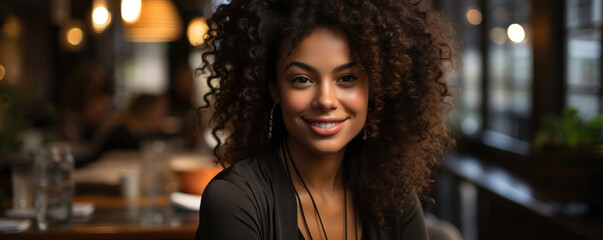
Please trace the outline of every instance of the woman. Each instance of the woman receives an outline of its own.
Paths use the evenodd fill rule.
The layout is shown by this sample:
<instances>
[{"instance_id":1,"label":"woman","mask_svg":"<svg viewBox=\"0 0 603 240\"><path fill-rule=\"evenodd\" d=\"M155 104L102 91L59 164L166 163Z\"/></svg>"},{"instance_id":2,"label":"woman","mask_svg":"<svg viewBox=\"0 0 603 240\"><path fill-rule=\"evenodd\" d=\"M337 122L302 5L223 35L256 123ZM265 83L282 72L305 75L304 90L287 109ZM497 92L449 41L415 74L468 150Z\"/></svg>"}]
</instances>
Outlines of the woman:
<instances>
[{"instance_id":1,"label":"woman","mask_svg":"<svg viewBox=\"0 0 603 240\"><path fill-rule=\"evenodd\" d=\"M430 169L452 143L441 112L450 94L444 77L448 67L454 66L454 53L447 26L440 15L422 9L418 3L406 1L269 1L233 1L229 4L220 6L209 21L208 52L204 54L204 69L211 72L208 82L213 89L204 99L214 110L215 138L227 133L226 140L218 145L214 151L222 163L231 166L214 178L203 193L197 239L427 239L419 198L430 185Z\"/></svg>"}]
</instances>

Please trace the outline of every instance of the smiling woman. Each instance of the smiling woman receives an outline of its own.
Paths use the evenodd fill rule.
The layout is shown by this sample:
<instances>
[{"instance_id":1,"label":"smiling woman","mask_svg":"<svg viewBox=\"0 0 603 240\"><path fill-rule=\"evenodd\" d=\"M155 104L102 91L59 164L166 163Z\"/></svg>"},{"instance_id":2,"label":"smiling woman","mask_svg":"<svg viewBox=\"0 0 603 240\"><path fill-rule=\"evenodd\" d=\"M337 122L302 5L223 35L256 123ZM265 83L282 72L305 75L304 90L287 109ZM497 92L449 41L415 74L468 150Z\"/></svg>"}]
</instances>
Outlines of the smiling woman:
<instances>
[{"instance_id":1,"label":"smiling woman","mask_svg":"<svg viewBox=\"0 0 603 240\"><path fill-rule=\"evenodd\" d=\"M345 147L362 129L366 121L368 105L369 86L367 76L359 73L359 68L354 66L352 57L346 35L338 29L320 27L315 29L294 48L289 55L282 54L277 64L277 81L272 94L275 104L281 104L282 118L289 135L291 146L300 146L308 155L331 154L345 151ZM316 157L307 156L312 160Z\"/></svg>"},{"instance_id":2,"label":"smiling woman","mask_svg":"<svg viewBox=\"0 0 603 240\"><path fill-rule=\"evenodd\" d=\"M444 122L442 111L450 94L445 79L447 71L454 66L455 54L449 26L441 15L423 7L415 1L321 1L317 0L281 1L260 0L254 1L233 1L226 5L221 5L208 22L209 29L202 69L210 73L208 80L211 90L205 97L207 106L213 108L214 136L219 141L221 133L228 133L225 141L218 144L214 151L224 165L229 166L209 183L203 194L196 239L427 239L419 197L426 201L425 192L431 181L431 169L452 142Z\"/></svg>"}]
</instances>

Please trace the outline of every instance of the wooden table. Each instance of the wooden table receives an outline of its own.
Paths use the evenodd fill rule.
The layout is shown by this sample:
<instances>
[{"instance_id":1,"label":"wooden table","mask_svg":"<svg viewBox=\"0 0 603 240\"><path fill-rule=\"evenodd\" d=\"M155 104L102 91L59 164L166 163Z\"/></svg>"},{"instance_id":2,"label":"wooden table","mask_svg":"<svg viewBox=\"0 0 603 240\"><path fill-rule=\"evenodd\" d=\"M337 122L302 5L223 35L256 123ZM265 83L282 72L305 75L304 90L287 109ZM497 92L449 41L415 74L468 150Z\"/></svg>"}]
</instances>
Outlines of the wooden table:
<instances>
[{"instance_id":1,"label":"wooden table","mask_svg":"<svg viewBox=\"0 0 603 240\"><path fill-rule=\"evenodd\" d=\"M43 231L37 230L33 220L29 230L16 234L0 234L0 239L4 240L15 239L41 239L45 240L64 239L108 239L112 240L129 239L142 239L146 240L159 239L193 239L198 223L198 212L178 208L169 202L168 196L150 198L145 196L129 200L123 197L120 185L120 178L123 172L141 171L141 157L139 152L112 152L104 155L97 161L75 171L74 178L76 185L74 203L93 203L95 207L94 214L86 218L75 218L72 229L65 230L53 230Z\"/></svg>"},{"instance_id":2,"label":"wooden table","mask_svg":"<svg viewBox=\"0 0 603 240\"><path fill-rule=\"evenodd\" d=\"M167 197L153 198L141 198L134 200L127 200L118 196L77 196L74 202L92 202L95 206L94 214L86 218L75 218L72 229L40 231L35 228L35 224L27 231L15 234L0 234L0 239L6 240L13 239L49 239L109 239L113 240L128 239L142 239L146 240L159 239L193 239L198 223L198 212L179 209L169 204Z\"/></svg>"}]
</instances>

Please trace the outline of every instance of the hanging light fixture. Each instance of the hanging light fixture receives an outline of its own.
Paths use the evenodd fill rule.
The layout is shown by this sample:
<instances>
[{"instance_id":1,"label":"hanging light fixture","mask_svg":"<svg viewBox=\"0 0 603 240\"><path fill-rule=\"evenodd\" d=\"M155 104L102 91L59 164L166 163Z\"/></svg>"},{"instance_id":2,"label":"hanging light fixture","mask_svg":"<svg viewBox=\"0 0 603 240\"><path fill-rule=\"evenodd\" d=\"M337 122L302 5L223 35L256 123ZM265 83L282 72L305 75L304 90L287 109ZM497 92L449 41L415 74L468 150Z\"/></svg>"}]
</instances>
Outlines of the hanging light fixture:
<instances>
[{"instance_id":1,"label":"hanging light fixture","mask_svg":"<svg viewBox=\"0 0 603 240\"><path fill-rule=\"evenodd\" d=\"M177 40L181 36L182 30L182 23L178 12L174 4L169 0L140 0L140 10L136 11L138 6L136 0L122 0L122 17L124 21L126 40L134 42L165 42Z\"/></svg>"},{"instance_id":2,"label":"hanging light fixture","mask_svg":"<svg viewBox=\"0 0 603 240\"><path fill-rule=\"evenodd\" d=\"M94 0L93 2L92 19L92 23L93 29L95 33L100 33L104 31L111 22L111 14L108 10L108 8L106 0Z\"/></svg>"}]
</instances>

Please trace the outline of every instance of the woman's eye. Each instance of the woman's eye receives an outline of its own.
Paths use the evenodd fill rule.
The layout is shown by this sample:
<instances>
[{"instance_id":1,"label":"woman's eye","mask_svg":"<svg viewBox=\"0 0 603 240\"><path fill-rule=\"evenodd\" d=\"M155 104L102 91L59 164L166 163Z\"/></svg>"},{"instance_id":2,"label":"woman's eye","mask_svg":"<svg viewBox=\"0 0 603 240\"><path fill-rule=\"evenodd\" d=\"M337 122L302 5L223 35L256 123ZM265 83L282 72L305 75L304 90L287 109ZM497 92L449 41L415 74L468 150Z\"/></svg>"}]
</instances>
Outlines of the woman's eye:
<instances>
[{"instance_id":1,"label":"woman's eye","mask_svg":"<svg viewBox=\"0 0 603 240\"><path fill-rule=\"evenodd\" d=\"M311 83L311 80L310 79L306 77L300 77L302 76L293 78L292 82L295 84L300 84L305 85Z\"/></svg>"},{"instance_id":2,"label":"woman's eye","mask_svg":"<svg viewBox=\"0 0 603 240\"><path fill-rule=\"evenodd\" d=\"M339 78L340 83L341 82L346 83L351 83L357 80L357 77L350 75L345 75Z\"/></svg>"}]
</instances>

